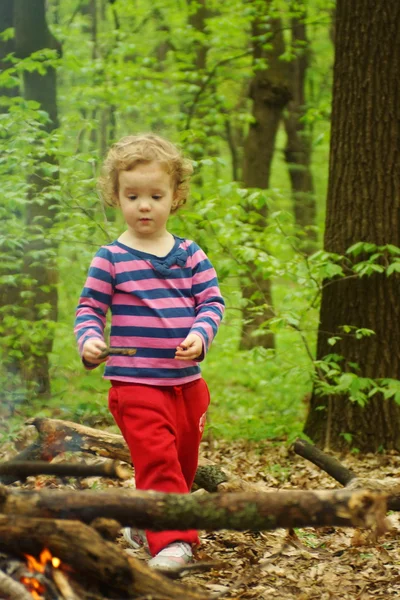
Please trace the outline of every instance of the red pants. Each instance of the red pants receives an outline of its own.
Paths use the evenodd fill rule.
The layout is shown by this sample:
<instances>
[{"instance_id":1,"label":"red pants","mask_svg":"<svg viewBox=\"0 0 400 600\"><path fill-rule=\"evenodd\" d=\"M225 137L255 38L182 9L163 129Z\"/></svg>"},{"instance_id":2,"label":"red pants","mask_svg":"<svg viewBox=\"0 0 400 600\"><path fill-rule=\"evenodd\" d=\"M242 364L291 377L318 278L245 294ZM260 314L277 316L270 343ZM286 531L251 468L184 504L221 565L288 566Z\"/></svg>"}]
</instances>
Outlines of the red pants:
<instances>
[{"instance_id":1,"label":"red pants","mask_svg":"<svg viewBox=\"0 0 400 600\"><path fill-rule=\"evenodd\" d=\"M189 493L194 479L198 463L198 454L205 421L205 415L210 401L208 387L202 378L180 386L163 386L155 387L146 385L113 381L109 394L109 408L129 448L135 472L136 488L142 490L152 490L170 493ZM150 551L153 556L167 545L175 541L182 541L191 544L199 542L197 533L194 529L185 531L168 531L156 532L146 531Z\"/></svg>"}]
</instances>

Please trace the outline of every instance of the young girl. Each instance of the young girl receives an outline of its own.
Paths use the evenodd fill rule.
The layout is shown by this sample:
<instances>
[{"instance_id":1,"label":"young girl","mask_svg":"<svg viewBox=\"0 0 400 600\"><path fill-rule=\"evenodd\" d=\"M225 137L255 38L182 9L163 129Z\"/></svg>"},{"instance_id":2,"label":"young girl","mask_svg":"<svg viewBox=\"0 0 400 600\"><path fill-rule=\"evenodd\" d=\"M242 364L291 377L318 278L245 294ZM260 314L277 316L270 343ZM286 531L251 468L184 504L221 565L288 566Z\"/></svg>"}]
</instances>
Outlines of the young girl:
<instances>
[{"instance_id":1,"label":"young girl","mask_svg":"<svg viewBox=\"0 0 400 600\"><path fill-rule=\"evenodd\" d=\"M134 467L137 489L176 493L189 493L196 473L199 448L209 401L209 393L198 364L205 356L216 333L224 311L224 306L215 272L205 253L192 241L175 236L167 230L168 216L186 202L192 166L169 141L152 134L125 137L111 147L104 165L104 173L100 182L105 202L120 208L127 228L116 241L100 248L92 262L76 313L75 332L85 368L94 368L106 360L104 377L110 380L109 408L129 447ZM196 530L181 531L145 532L152 557L148 564L157 568L172 569L192 560L192 546L199 542ZM106 358L100 356L105 349L104 330L108 308L111 312L110 347L132 349L131 355L113 354ZM124 537L132 546L137 547L141 532L125 528Z\"/></svg>"}]
</instances>

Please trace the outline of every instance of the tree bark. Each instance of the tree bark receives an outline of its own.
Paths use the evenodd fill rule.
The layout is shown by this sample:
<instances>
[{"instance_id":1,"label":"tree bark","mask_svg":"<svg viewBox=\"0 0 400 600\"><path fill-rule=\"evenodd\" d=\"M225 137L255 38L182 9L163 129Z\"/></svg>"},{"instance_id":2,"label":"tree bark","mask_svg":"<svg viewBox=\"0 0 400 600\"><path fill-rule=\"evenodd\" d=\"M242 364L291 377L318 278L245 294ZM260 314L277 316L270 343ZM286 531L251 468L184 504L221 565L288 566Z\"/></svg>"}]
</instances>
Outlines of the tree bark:
<instances>
[{"instance_id":1,"label":"tree bark","mask_svg":"<svg viewBox=\"0 0 400 600\"><path fill-rule=\"evenodd\" d=\"M244 493L195 495L191 494L180 495L141 491L128 492L124 490L100 491L58 491L54 490L28 491L16 491L2 487L0 491L0 513L33 518L44 517L50 519L77 519L88 524L98 517L117 520L124 526L132 526L153 531L199 529L214 531L223 529L260 531L281 528L332 526L365 526L373 522L380 529L386 510L386 495L375 492L338 490L334 491L283 491L264 493Z\"/></svg>"},{"instance_id":2,"label":"tree bark","mask_svg":"<svg viewBox=\"0 0 400 600\"><path fill-rule=\"evenodd\" d=\"M336 10L336 52L334 76L332 122L325 244L326 251L342 254L354 243L361 241L382 245L389 244L400 246L400 154L399 150L400 128L400 5L397 0L391 0L379 6L372 0L338 0ZM335 346L334 352L344 357L344 370L352 371L357 364L356 374L368 378L400 378L400 321L398 317L398 295L400 275L396 273L388 277L384 272L367 277L331 280L323 289L316 358L321 359L333 351L327 339L342 334L341 325L372 329L376 335L359 340L350 335L343 337ZM362 451L376 451L380 448L400 450L400 406L392 399L384 400L381 395L372 396L364 407L342 395L321 398L314 391L304 431L318 446L344 450L349 448L343 433L351 434L353 446Z\"/></svg>"},{"instance_id":3,"label":"tree bark","mask_svg":"<svg viewBox=\"0 0 400 600\"><path fill-rule=\"evenodd\" d=\"M292 45L296 57L289 63L290 75L290 86L292 98L288 104L284 121L287 137L285 152L285 158L287 163L291 182L295 221L300 233L304 236L300 247L303 252L310 254L316 250L316 202L313 178L311 167L311 133L304 119L306 108L305 87L307 68L308 70L310 48L306 33L305 10L303 5L304 15L300 18L296 17L292 18Z\"/></svg>"},{"instance_id":4,"label":"tree bark","mask_svg":"<svg viewBox=\"0 0 400 600\"><path fill-rule=\"evenodd\" d=\"M71 567L81 579L99 587L104 595L116 594L120 597L135 597L162 593L162 597L183 600L206 600L207 596L171 581L140 561L130 557L113 543L105 541L93 528L76 521L64 521L44 519L29 519L14 516L0 516L0 550L18 555L27 554L35 556L44 548L49 549L52 555L58 557L67 567Z\"/></svg>"},{"instance_id":5,"label":"tree bark","mask_svg":"<svg viewBox=\"0 0 400 600\"><path fill-rule=\"evenodd\" d=\"M262 11L253 22L253 57L256 67L250 86L249 94L252 101L252 118L244 149L243 180L244 187L265 189L269 187L270 172L277 133L283 110L290 98L290 94L287 84L288 79L285 64L280 58L284 51L284 43L281 19L268 17L271 0L264 0ZM242 293L246 303L243 313L243 321L240 345L240 349L248 349L258 346L274 348L274 335L265 329L254 335L255 331L267 320L273 316L270 281L260 274L255 264L248 264L248 281L242 288ZM265 207L259 211L258 229L262 231L267 225L267 211ZM265 50L265 25L267 21L270 26L268 43L272 45L272 50ZM267 68L260 68L259 63L262 59L267 62Z\"/></svg>"}]
</instances>

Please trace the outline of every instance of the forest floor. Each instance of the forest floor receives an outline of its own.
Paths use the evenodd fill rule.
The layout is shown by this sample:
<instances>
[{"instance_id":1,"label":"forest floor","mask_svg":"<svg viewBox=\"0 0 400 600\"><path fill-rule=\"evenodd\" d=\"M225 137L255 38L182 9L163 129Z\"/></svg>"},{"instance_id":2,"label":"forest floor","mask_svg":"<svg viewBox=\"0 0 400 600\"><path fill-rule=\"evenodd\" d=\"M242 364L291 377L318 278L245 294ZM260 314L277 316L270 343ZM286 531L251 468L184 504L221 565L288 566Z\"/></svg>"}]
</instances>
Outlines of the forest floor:
<instances>
[{"instance_id":1,"label":"forest floor","mask_svg":"<svg viewBox=\"0 0 400 600\"><path fill-rule=\"evenodd\" d=\"M359 600L400 598L400 518L397 513L392 513L389 518L393 529L373 543L363 532L349 528L298 529L293 536L283 529L262 532L234 531L200 532L201 545L196 552L199 561L216 561L218 566L201 573L189 574L181 579L182 583L218 599L319 600ZM215 441L205 441L202 446L202 455L243 480L259 484L260 490L269 488L293 490L332 489L342 487L317 467L295 454L282 442ZM337 458L357 475L371 478L396 477L400 469L400 456L396 454L379 454L363 455L357 454ZM29 478L22 488L44 487L62 487L58 478L44 477ZM148 557L143 550L136 551L126 549L132 555L145 561ZM13 453L10 448L0 451L1 460L9 459ZM109 480L97 482L98 487L122 485ZM95 477L86 483L82 482L76 487L93 487ZM124 549L126 545L121 537L118 542Z\"/></svg>"},{"instance_id":2,"label":"forest floor","mask_svg":"<svg viewBox=\"0 0 400 600\"><path fill-rule=\"evenodd\" d=\"M200 533L201 545L197 554L197 559L218 561L219 566L208 572L184 577L182 582L223 599L336 600L359 600L400 598L400 519L395 513L389 517L393 529L375 542L368 541L363 532L349 528L297 529L293 537L285 529L261 532L218 531L214 533ZM232 441L215 441L212 445L203 443L202 455L245 481L260 484L260 488L296 490L331 489L342 487L317 467L295 454L283 443ZM400 469L400 455L370 455L337 457L359 477L379 478L397 476ZM142 550L135 556L145 558Z\"/></svg>"},{"instance_id":3,"label":"forest floor","mask_svg":"<svg viewBox=\"0 0 400 600\"><path fill-rule=\"evenodd\" d=\"M364 533L350 528L297 529L294 536L289 536L287 531L282 529L257 533L224 531L201 535L200 558L203 554L220 561L221 567L208 573L185 578L186 582L209 591L222 593L222 598L298 600L358 600L400 598L400 520L396 513L389 517L393 529L375 542L367 541ZM317 467L292 452L282 443L218 442L211 448L205 445L204 452L205 456L245 480L253 483L258 482L269 488L294 490L331 489L342 487ZM358 476L373 478L397 476L400 468L400 455L372 455L339 456L340 461Z\"/></svg>"}]
</instances>

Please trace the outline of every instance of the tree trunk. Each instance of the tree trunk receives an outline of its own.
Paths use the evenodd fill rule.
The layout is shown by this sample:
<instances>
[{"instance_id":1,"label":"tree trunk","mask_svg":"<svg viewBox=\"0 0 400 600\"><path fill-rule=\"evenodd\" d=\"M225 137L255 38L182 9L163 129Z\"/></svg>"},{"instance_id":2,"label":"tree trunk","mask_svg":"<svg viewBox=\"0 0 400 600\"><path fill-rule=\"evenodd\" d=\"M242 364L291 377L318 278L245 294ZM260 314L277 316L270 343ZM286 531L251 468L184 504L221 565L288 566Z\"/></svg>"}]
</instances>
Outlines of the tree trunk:
<instances>
[{"instance_id":1,"label":"tree trunk","mask_svg":"<svg viewBox=\"0 0 400 600\"><path fill-rule=\"evenodd\" d=\"M10 284L11 277L15 281L18 277L23 253L20 248L16 249L14 239L10 239L9 228L13 226L13 220L17 221L22 230L22 215L19 207L10 207L7 202L3 200L0 212L0 253L4 257L0 264L0 305L1 315L15 315L19 301L19 292L17 284ZM18 387L19 382L18 377L19 369L18 360L10 353L7 341L9 335L13 333L5 323L5 319L1 318L0 323L0 335L2 339L2 358L1 371L2 395L1 399L4 404L8 402L12 408L19 399ZM0 29L1 33L13 27L14 0L3 0L0 4ZM0 41L0 72L2 73L11 67L12 63L5 58L15 50L15 38ZM4 98L0 102L0 114L7 113L10 99L20 95L19 86L0 87L0 96ZM6 125L2 129L2 144L5 149L10 138ZM1 177L7 178L13 172L13 167L7 166L7 161L1 171Z\"/></svg>"},{"instance_id":2,"label":"tree trunk","mask_svg":"<svg viewBox=\"0 0 400 600\"><path fill-rule=\"evenodd\" d=\"M284 491L252 493L210 494L201 495L191 494L182 495L143 491L112 490L108 491L60 491L56 490L16 491L0 486L0 513L7 515L21 515L24 519L43 517L49 519L71 519L89 523L99 517L116 520L124 526L133 526L154 531L198 529L213 531L224 529L261 531L282 528L329 526L367 526L373 522L380 528L386 512L386 495L363 490L357 491L338 490L330 491Z\"/></svg>"},{"instance_id":3,"label":"tree trunk","mask_svg":"<svg viewBox=\"0 0 400 600\"><path fill-rule=\"evenodd\" d=\"M270 172L278 128L283 110L290 98L290 94L287 85L288 80L285 64L280 58L284 51L283 27L280 19L268 17L271 1L264 0L263 11L253 22L253 56L256 67L250 86L250 97L253 103L252 114L253 119L250 125L244 149L243 181L244 187L265 189L269 187ZM240 346L242 350L258 346L274 348L274 336L265 329L257 335L253 334L264 322L273 316L270 280L262 278L254 264L248 264L249 280L243 287L242 292L247 303L243 311L243 322ZM261 231L266 227L267 217L267 209L259 210L258 226ZM272 50L265 51L265 25L267 21L270 26L270 36L268 43L272 45ZM267 61L267 67L260 69L259 60Z\"/></svg>"},{"instance_id":4,"label":"tree trunk","mask_svg":"<svg viewBox=\"0 0 400 600\"><path fill-rule=\"evenodd\" d=\"M205 28L206 24L206 19L212 15L207 5L207 0L188 0L188 8L189 10L188 23L196 32L201 33L203 37L198 38L193 42L193 47L195 55L194 68L200 75L206 68L207 56L209 49L209 42L206 38Z\"/></svg>"},{"instance_id":5,"label":"tree trunk","mask_svg":"<svg viewBox=\"0 0 400 600\"><path fill-rule=\"evenodd\" d=\"M191 76L192 84L196 86L195 91L183 101L182 114L186 117L185 129L191 129L191 136L187 151L195 161L199 161L210 155L215 156L218 151L212 142L213 130L213 125L210 121L210 104L216 105L216 84L214 79L208 80L206 84L207 74L207 57L210 47L209 33L207 29L206 19L211 16L210 4L209 0L188 0L188 23L189 31L194 33L191 49L194 53L193 61L188 70L194 72L196 76ZM203 186L201 166L196 173L193 180L200 190ZM194 119L200 126L193 126ZM203 93L206 88L208 93Z\"/></svg>"},{"instance_id":6,"label":"tree trunk","mask_svg":"<svg viewBox=\"0 0 400 600\"><path fill-rule=\"evenodd\" d=\"M334 70L333 108L325 244L326 251L342 254L354 243L360 241L400 246L400 28L400 5L398 0L390 0L379 6L372 0L338 0L336 12L336 56ZM332 351L327 338L341 335L343 325L372 329L376 335L358 340L352 335L345 336L335 345L334 352L344 357L344 370L354 370L354 362L358 365L357 374L369 378L400 378L399 274L388 275L379 273L368 277L331 280L323 289L317 352L317 358L322 359ZM353 445L361 451L376 451L380 448L400 450L400 406L391 399L386 401L379 395L373 396L364 407L348 400L347 396L319 397L314 391L304 432L318 445L339 449L348 449L343 433L351 434Z\"/></svg>"},{"instance_id":7,"label":"tree trunk","mask_svg":"<svg viewBox=\"0 0 400 600\"><path fill-rule=\"evenodd\" d=\"M291 182L295 221L303 237L300 238L302 242L300 247L307 255L315 251L317 238L316 231L316 205L315 192L311 167L311 139L309 129L303 118L306 110L305 83L309 60L309 44L306 33L305 14L300 18L292 18L292 41L295 57L289 65L290 71L290 87L293 99L289 102L284 120L287 137L287 142L285 150L285 158L287 163Z\"/></svg>"},{"instance_id":8,"label":"tree trunk","mask_svg":"<svg viewBox=\"0 0 400 600\"><path fill-rule=\"evenodd\" d=\"M24 250L25 256L23 269L26 279L30 280L28 287L29 297L27 301L20 300L23 318L33 325L36 321L41 321L41 339L33 341L30 337L30 331L27 331L25 354L31 356L21 361L20 368L23 379L33 391L43 397L48 397L50 392L49 361L48 357L53 345L53 330L52 325L57 319L57 288L56 245L50 233L58 201L52 197L51 186L57 181L57 175L47 171L47 166L57 167L54 153L42 157L36 168L36 172L29 177L30 191L26 211L26 219L24 235L27 241ZM16 55L21 58L27 58L34 52L47 48L59 49L59 46L47 27L44 0L15 0L14 12ZM56 91L56 74L54 68L46 66L46 71L43 75L36 71L30 72L25 70L23 76L24 98L29 101L33 100L39 103L42 109L48 113L50 119L45 128L50 134L58 125Z\"/></svg>"}]
</instances>

